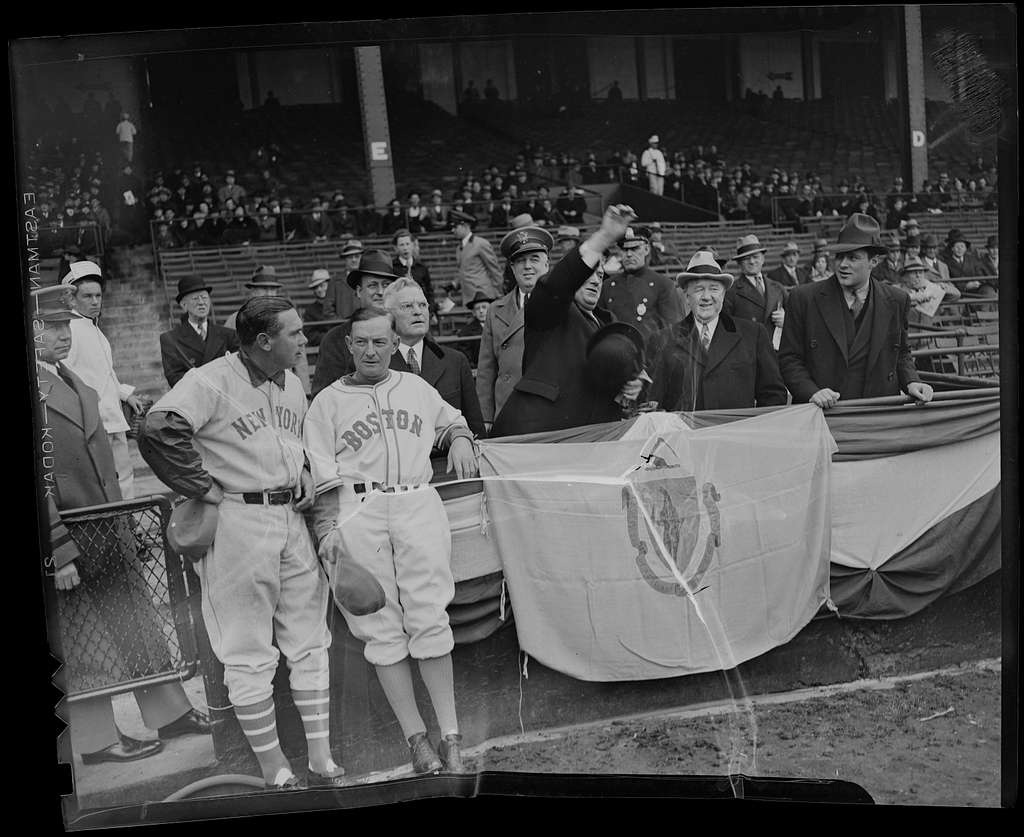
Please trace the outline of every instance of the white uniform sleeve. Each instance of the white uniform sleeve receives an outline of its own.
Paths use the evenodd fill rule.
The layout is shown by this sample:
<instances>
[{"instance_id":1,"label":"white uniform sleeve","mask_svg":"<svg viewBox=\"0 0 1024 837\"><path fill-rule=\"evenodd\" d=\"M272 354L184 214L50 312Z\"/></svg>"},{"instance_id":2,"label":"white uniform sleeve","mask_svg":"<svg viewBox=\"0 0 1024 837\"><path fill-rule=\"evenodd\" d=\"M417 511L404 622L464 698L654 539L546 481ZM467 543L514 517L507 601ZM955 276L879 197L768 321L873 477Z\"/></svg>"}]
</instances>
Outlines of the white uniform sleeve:
<instances>
[{"instance_id":1,"label":"white uniform sleeve","mask_svg":"<svg viewBox=\"0 0 1024 837\"><path fill-rule=\"evenodd\" d=\"M177 413L189 422L194 432L199 431L217 412L222 395L221 390L203 371L200 366L189 370L182 379L151 408L152 413L163 411Z\"/></svg>"},{"instance_id":2,"label":"white uniform sleeve","mask_svg":"<svg viewBox=\"0 0 1024 837\"><path fill-rule=\"evenodd\" d=\"M341 484L342 480L339 474L336 458L337 448L336 430L337 422L331 408L334 398L316 397L306 413L303 423L303 438L317 495Z\"/></svg>"}]
</instances>

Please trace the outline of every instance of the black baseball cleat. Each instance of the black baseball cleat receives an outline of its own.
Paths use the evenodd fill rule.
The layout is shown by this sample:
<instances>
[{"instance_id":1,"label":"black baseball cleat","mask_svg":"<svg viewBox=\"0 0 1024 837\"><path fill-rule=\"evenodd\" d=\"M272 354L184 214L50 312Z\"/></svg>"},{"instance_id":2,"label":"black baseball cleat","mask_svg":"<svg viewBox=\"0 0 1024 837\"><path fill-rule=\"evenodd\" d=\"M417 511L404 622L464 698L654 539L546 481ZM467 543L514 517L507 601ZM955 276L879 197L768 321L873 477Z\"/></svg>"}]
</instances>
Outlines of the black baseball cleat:
<instances>
[{"instance_id":1,"label":"black baseball cleat","mask_svg":"<svg viewBox=\"0 0 1024 837\"><path fill-rule=\"evenodd\" d=\"M110 762L116 763L133 761L145 758L160 752L163 748L163 742L159 740L138 740L122 734L118 742L103 749L92 753L82 753L82 763L89 765Z\"/></svg>"},{"instance_id":2,"label":"black baseball cleat","mask_svg":"<svg viewBox=\"0 0 1024 837\"><path fill-rule=\"evenodd\" d=\"M319 788L342 787L346 785L346 781L345 770L341 767L337 767L335 771L332 775L327 775L318 773L311 769L308 769L307 782L308 787L313 788Z\"/></svg>"},{"instance_id":3,"label":"black baseball cleat","mask_svg":"<svg viewBox=\"0 0 1024 837\"><path fill-rule=\"evenodd\" d=\"M459 734L450 734L443 737L439 746L439 754L443 763L443 767L446 772L459 774L467 772L462 758L461 747L462 736Z\"/></svg>"},{"instance_id":4,"label":"black baseball cleat","mask_svg":"<svg viewBox=\"0 0 1024 837\"><path fill-rule=\"evenodd\" d=\"M212 724L209 717L195 709L191 709L176 720L159 728L158 733L160 740L166 740L186 735L199 734L211 734Z\"/></svg>"},{"instance_id":5,"label":"black baseball cleat","mask_svg":"<svg viewBox=\"0 0 1024 837\"><path fill-rule=\"evenodd\" d=\"M412 757L412 765L415 773L420 774L432 773L441 769L443 765L440 759L431 744L425 731L411 736L408 740Z\"/></svg>"}]
</instances>

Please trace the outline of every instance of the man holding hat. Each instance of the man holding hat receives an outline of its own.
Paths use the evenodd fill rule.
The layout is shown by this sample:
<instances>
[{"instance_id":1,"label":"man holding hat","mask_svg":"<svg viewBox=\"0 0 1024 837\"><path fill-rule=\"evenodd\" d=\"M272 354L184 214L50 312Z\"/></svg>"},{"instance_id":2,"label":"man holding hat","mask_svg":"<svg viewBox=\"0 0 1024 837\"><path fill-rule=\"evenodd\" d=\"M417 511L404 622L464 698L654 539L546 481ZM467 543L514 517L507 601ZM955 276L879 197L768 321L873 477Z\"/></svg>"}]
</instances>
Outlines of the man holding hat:
<instances>
[{"instance_id":1,"label":"man holding hat","mask_svg":"<svg viewBox=\"0 0 1024 837\"><path fill-rule=\"evenodd\" d=\"M69 694L95 687L94 674L119 682L129 661L136 672L149 668L151 673L169 669L167 647L145 585L132 533L119 525L106 536L82 545L82 552L60 520L60 511L122 501L114 457L100 417L101 409L97 394L65 362L74 340L70 324L77 317L65 304L65 287L57 286L32 291L31 308L38 388L46 411L39 418L49 440L55 478L48 501L55 585L57 589L57 653L62 656ZM156 740L137 740L117 729L110 696L88 697L67 703L72 747L86 765L137 760L160 752L166 740L182 735L210 733L210 719L193 709L179 682L133 690L146 727L159 731ZM91 640L108 648L107 653L97 654L98 664L77 660L72 649L82 646L81 630L87 624L92 626Z\"/></svg>"},{"instance_id":2,"label":"man holding hat","mask_svg":"<svg viewBox=\"0 0 1024 837\"><path fill-rule=\"evenodd\" d=\"M359 307L355 294L347 280L348 274L352 271L357 269L364 250L362 242L352 239L345 243L339 254L345 263L342 271L333 275L328 285L327 296L331 303L336 318L348 318Z\"/></svg>"},{"instance_id":3,"label":"man holding hat","mask_svg":"<svg viewBox=\"0 0 1024 837\"><path fill-rule=\"evenodd\" d=\"M659 196L663 194L665 175L667 171L667 166L663 152L659 148L659 138L657 134L652 134L648 140L648 146L641 155L640 162L641 168L647 173L650 191L654 194Z\"/></svg>"},{"instance_id":4,"label":"man holding hat","mask_svg":"<svg viewBox=\"0 0 1024 837\"><path fill-rule=\"evenodd\" d=\"M183 312L178 325L160 335L161 356L164 373L170 387L174 386L189 369L197 367L238 349L238 338L232 329L218 325L210 320L212 287L195 274L179 278L176 300Z\"/></svg>"},{"instance_id":5,"label":"man holding hat","mask_svg":"<svg viewBox=\"0 0 1024 837\"><path fill-rule=\"evenodd\" d=\"M129 428L122 406L123 402L136 414L144 409L143 401L135 392L135 387L120 382L114 369L110 343L98 326L97 321L101 311L104 281L99 266L86 259L71 264L61 283L75 312L70 322L72 341L65 363L89 386L98 393L100 414L114 458L121 495L125 499L134 498L134 473L126 433Z\"/></svg>"},{"instance_id":6,"label":"man holding hat","mask_svg":"<svg viewBox=\"0 0 1024 837\"><path fill-rule=\"evenodd\" d=\"M506 261L506 271L511 273L516 287L490 305L482 328L476 376L476 388L486 427L490 428L522 374L522 361L524 346L524 313L525 304L539 279L549 272L549 253L553 245L553 238L547 230L535 226L507 232L498 246Z\"/></svg>"},{"instance_id":7,"label":"man holding hat","mask_svg":"<svg viewBox=\"0 0 1024 837\"><path fill-rule=\"evenodd\" d=\"M768 278L775 281L784 286L791 287L802 284L810 283L809 269L799 266L799 260L800 252L798 244L794 242L787 242L781 254L782 263L774 270L767 274Z\"/></svg>"},{"instance_id":8,"label":"man holding hat","mask_svg":"<svg viewBox=\"0 0 1024 837\"><path fill-rule=\"evenodd\" d=\"M795 403L811 402L824 409L834 406L841 397L846 400L897 395L902 391L922 403L932 399L932 387L921 382L907 343L909 298L905 290L870 279L885 250L877 221L862 213L854 213L839 232L837 243L828 248L835 254L835 273L827 280L793 289L788 298L788 314L782 336L778 365Z\"/></svg>"},{"instance_id":9,"label":"man holding hat","mask_svg":"<svg viewBox=\"0 0 1024 837\"><path fill-rule=\"evenodd\" d=\"M726 291L733 283L735 277L722 271L712 252L699 250L676 280L684 290L690 312L684 320L654 335L649 344L649 353L656 363L648 398L667 411L715 410L786 405L787 393L768 332L762 324L730 317L722 311Z\"/></svg>"},{"instance_id":10,"label":"man holding hat","mask_svg":"<svg viewBox=\"0 0 1024 837\"><path fill-rule=\"evenodd\" d=\"M383 250L369 250L362 253L356 268L348 271L345 278L355 297L357 308L372 308L384 310L384 293L386 288L399 277L394 271L391 257ZM311 388L313 396L340 377L353 371L354 367L351 353L348 348L346 338L350 334L351 321L347 320L329 330L322 338Z\"/></svg>"},{"instance_id":11,"label":"man holding hat","mask_svg":"<svg viewBox=\"0 0 1024 837\"><path fill-rule=\"evenodd\" d=\"M459 241L455 254L456 270L454 283L457 289L461 291L461 300L464 306L480 291L495 297L500 296L502 289L502 272L491 244L484 238L476 236L473 232L477 219L472 214L453 208L449 213L453 232Z\"/></svg>"},{"instance_id":12,"label":"man holding hat","mask_svg":"<svg viewBox=\"0 0 1024 837\"><path fill-rule=\"evenodd\" d=\"M732 317L762 323L771 334L774 329L783 327L785 313L783 308L787 294L787 288L762 273L767 247L762 246L756 235L750 234L738 239L736 252L732 260L738 264L741 275L726 293L723 310Z\"/></svg>"},{"instance_id":13,"label":"man holding hat","mask_svg":"<svg viewBox=\"0 0 1024 837\"><path fill-rule=\"evenodd\" d=\"M636 216L629 206L613 205L606 210L600 228L576 249L566 254L548 274L539 277L524 306L524 346L521 377L493 422L492 437L545 431L618 420L622 415L621 400L637 399L643 382L639 373L625 382L617 394L595 389L587 372L588 343L596 332L613 320L611 313L598 306L603 280L602 260L606 251L622 238ZM530 231L522 230L511 234L525 237L520 245L527 245L531 237Z\"/></svg>"},{"instance_id":14,"label":"man holding hat","mask_svg":"<svg viewBox=\"0 0 1024 837\"><path fill-rule=\"evenodd\" d=\"M332 320L337 318L331 300L326 297L331 280L330 272L324 268L318 268L313 271L308 287L313 291L314 299L302 312L302 317L304 324L304 329L309 345L317 347L328 330L330 326L314 326L309 324L325 320Z\"/></svg>"},{"instance_id":15,"label":"man holding hat","mask_svg":"<svg viewBox=\"0 0 1024 837\"><path fill-rule=\"evenodd\" d=\"M630 225L618 245L623 272L609 277L603 287L599 305L611 312L617 321L627 322L639 329L645 337L680 321L683 315L674 283L667 277L653 271L646 265L650 252L650 232L647 227Z\"/></svg>"}]
</instances>

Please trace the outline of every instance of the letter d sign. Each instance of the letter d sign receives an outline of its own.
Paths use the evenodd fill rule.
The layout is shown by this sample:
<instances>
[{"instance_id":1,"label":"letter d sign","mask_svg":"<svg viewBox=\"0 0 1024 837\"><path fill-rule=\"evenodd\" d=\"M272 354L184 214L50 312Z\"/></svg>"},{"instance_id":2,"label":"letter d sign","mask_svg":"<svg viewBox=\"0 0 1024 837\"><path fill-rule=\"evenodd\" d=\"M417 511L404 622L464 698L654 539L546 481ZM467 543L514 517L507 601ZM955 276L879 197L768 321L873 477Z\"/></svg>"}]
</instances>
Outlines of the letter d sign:
<instances>
[{"instance_id":1,"label":"letter d sign","mask_svg":"<svg viewBox=\"0 0 1024 837\"><path fill-rule=\"evenodd\" d=\"M923 131L914 129L916 130L912 130L912 146L918 148L925 146L925 135Z\"/></svg>"}]
</instances>

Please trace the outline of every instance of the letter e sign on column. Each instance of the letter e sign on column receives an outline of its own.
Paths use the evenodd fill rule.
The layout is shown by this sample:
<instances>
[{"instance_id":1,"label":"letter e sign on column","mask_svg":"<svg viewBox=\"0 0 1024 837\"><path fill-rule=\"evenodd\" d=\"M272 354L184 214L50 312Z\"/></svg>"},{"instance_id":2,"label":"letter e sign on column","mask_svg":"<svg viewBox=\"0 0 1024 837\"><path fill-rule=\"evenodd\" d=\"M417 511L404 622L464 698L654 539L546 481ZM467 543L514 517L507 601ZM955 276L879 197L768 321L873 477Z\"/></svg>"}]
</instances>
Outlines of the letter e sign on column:
<instances>
[{"instance_id":1,"label":"letter e sign on column","mask_svg":"<svg viewBox=\"0 0 1024 837\"><path fill-rule=\"evenodd\" d=\"M387 143L382 141L371 142L371 159L375 161L387 161L389 158L388 154Z\"/></svg>"}]
</instances>

